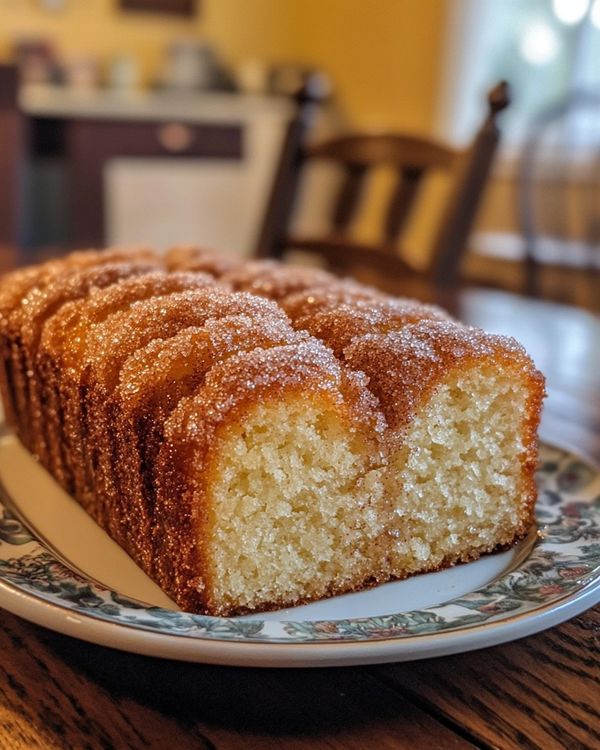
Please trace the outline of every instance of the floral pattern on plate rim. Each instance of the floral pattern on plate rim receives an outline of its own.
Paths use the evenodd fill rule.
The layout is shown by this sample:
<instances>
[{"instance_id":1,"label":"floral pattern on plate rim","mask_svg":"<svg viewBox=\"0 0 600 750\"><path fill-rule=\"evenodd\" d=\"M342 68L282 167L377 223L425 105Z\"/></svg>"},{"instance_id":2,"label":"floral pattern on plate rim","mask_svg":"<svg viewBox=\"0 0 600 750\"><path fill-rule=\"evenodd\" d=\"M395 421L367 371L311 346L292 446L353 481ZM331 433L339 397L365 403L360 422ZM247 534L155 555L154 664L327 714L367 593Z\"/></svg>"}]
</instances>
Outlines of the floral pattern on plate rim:
<instances>
[{"instance_id":1,"label":"floral pattern on plate rim","mask_svg":"<svg viewBox=\"0 0 600 750\"><path fill-rule=\"evenodd\" d=\"M515 568L478 590L429 608L376 617L319 621L269 621L212 617L155 607L132 600L87 579L61 562L40 542L0 502L0 580L41 599L65 609L124 626L187 637L232 641L301 643L368 641L412 637L469 628L529 613L573 594L594 582L600 583L600 471L585 463L569 452L543 444L538 475L539 496L536 510L538 533L529 556Z\"/></svg>"}]
</instances>

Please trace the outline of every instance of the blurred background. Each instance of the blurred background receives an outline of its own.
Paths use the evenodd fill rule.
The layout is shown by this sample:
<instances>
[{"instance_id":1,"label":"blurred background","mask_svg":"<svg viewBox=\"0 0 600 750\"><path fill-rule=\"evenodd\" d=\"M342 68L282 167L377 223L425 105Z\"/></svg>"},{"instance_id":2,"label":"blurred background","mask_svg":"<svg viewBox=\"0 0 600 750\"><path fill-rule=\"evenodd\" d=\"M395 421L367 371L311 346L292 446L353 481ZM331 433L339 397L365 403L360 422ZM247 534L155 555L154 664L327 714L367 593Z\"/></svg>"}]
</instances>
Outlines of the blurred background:
<instances>
[{"instance_id":1,"label":"blurred background","mask_svg":"<svg viewBox=\"0 0 600 750\"><path fill-rule=\"evenodd\" d=\"M241 255L282 256L282 235L326 236L330 245L352 237L353 246L385 256L375 270L397 272L389 259L397 255L410 272L440 279L465 279L599 309L600 237L600 0L135 0L0 0L0 242L4 268L79 246L146 243L162 248L182 243L194 243ZM306 147L349 134L394 136L397 140L374 160L354 153L341 167L328 153L322 163L308 164ZM318 261L340 266L340 254L321 257L314 243L303 244ZM352 219L339 213L349 212L349 175L361 188L352 201ZM500 80L510 82L489 103L486 94ZM409 211L398 208L400 197L410 202ZM284 193L290 200L274 206Z\"/></svg>"}]
</instances>

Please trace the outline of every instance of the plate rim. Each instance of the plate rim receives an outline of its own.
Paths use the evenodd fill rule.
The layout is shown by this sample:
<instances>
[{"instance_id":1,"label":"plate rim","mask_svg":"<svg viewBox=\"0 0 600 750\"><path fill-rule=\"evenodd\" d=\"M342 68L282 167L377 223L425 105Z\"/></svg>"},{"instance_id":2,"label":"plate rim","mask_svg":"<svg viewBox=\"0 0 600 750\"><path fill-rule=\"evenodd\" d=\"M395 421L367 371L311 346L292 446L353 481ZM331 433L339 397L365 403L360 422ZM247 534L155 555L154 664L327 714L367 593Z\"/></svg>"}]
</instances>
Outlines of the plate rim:
<instances>
[{"instance_id":1,"label":"plate rim","mask_svg":"<svg viewBox=\"0 0 600 750\"><path fill-rule=\"evenodd\" d=\"M466 652L500 644L528 636L562 623L600 602L600 578L596 578L578 590L565 595L560 600L541 605L538 609L502 620L483 623L475 628L425 634L403 638L385 638L367 641L279 642L230 641L222 639L190 638L182 634L152 631L98 618L85 612L74 612L30 592L25 593L16 585L0 579L0 605L12 613L42 627L101 646L148 656L199 663L255 667L300 667L349 666L408 661ZM118 632L121 638L116 641L108 639L110 632ZM9 607L4 599L3 593L8 595Z\"/></svg>"},{"instance_id":2,"label":"plate rim","mask_svg":"<svg viewBox=\"0 0 600 750\"><path fill-rule=\"evenodd\" d=\"M385 637L369 639L308 641L244 640L197 636L191 637L180 632L154 630L130 623L107 620L85 611L71 609L57 601L51 601L34 591L29 591L7 580L0 580L0 606L36 624L85 641L128 652L169 659L234 666L269 667L306 667L356 665L429 658L474 650L528 636L559 624L579 614L600 601L600 575L595 575L580 587L549 602L536 604L535 608L467 627L449 628L443 631L410 634L402 637ZM542 436L539 440L550 448L566 452L591 468L600 476L600 463L566 441ZM299 622L289 618L277 622Z\"/></svg>"}]
</instances>

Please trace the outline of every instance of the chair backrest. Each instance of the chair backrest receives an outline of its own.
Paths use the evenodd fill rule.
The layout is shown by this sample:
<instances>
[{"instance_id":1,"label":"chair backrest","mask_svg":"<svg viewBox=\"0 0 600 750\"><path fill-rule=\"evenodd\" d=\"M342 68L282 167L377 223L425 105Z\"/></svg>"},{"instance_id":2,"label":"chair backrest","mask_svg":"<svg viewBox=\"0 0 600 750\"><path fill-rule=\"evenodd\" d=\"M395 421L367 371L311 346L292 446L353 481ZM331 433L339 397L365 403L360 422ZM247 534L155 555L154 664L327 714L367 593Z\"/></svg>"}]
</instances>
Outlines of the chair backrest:
<instances>
[{"instance_id":1,"label":"chair backrest","mask_svg":"<svg viewBox=\"0 0 600 750\"><path fill-rule=\"evenodd\" d=\"M459 168L455 185L434 243L429 274L440 285L453 284L458 270L458 263L472 224L499 139L495 116L508 105L508 86L501 82L488 95L488 114L472 145L465 154L427 138L391 133L387 134L345 135L314 145L305 145L309 123L317 101L304 89L298 98L296 116L290 124L257 251L259 257L281 257L288 243L288 228L297 192L301 167L309 158L334 162L342 168L343 176L332 212L330 234L322 240L350 241L349 230L361 203L369 174L375 167L386 166L395 172L395 183L390 193L380 238L377 246L368 249L393 257L416 203L425 176L435 170L449 171Z\"/></svg>"},{"instance_id":2,"label":"chair backrest","mask_svg":"<svg viewBox=\"0 0 600 750\"><path fill-rule=\"evenodd\" d=\"M541 293L541 277L544 266L569 268L578 274L562 275L563 288L557 291L564 301L571 301L579 294L570 295L566 286L569 280L588 287L588 296L600 297L600 94L596 92L577 90L539 113L531 123L521 157L517 189L517 209L524 242L526 265L526 293L536 296Z\"/></svg>"},{"instance_id":3,"label":"chair backrest","mask_svg":"<svg viewBox=\"0 0 600 750\"><path fill-rule=\"evenodd\" d=\"M366 134L341 136L305 149L306 158L332 161L342 168L344 174L334 205L331 220L331 232L338 237L346 236L360 206L367 180L371 170L384 166L394 170L394 186L390 193L381 232L379 247L385 252L393 253L395 244L401 235L415 203L423 178L427 172L437 169L446 170L452 168L457 159L457 153L450 148L423 138L394 134Z\"/></svg>"}]
</instances>

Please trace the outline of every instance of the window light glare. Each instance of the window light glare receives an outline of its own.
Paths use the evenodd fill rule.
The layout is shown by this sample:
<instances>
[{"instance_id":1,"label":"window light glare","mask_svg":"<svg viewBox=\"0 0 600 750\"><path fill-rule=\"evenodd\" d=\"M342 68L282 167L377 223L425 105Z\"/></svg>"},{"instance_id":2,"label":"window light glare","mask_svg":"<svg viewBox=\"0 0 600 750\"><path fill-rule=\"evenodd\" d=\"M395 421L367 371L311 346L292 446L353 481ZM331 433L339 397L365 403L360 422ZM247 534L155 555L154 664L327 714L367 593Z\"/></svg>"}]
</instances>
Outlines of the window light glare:
<instances>
[{"instance_id":1,"label":"window light glare","mask_svg":"<svg viewBox=\"0 0 600 750\"><path fill-rule=\"evenodd\" d=\"M592 24L596 29L600 30L600 0L595 0L595 2L593 3L590 15L590 20Z\"/></svg>"},{"instance_id":2,"label":"window light glare","mask_svg":"<svg viewBox=\"0 0 600 750\"><path fill-rule=\"evenodd\" d=\"M580 22L585 16L589 8L590 0L553 0L553 11L558 20L567 25L574 25Z\"/></svg>"},{"instance_id":3,"label":"window light glare","mask_svg":"<svg viewBox=\"0 0 600 750\"><path fill-rule=\"evenodd\" d=\"M527 29L521 40L520 47L520 52L523 58L529 63L533 65L543 65L550 62L557 56L560 46L560 42L556 33L547 23L540 22L531 25Z\"/></svg>"}]
</instances>

